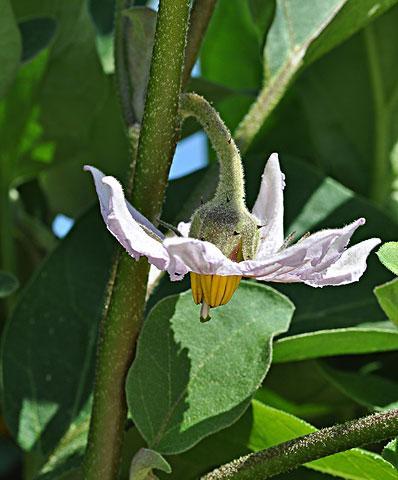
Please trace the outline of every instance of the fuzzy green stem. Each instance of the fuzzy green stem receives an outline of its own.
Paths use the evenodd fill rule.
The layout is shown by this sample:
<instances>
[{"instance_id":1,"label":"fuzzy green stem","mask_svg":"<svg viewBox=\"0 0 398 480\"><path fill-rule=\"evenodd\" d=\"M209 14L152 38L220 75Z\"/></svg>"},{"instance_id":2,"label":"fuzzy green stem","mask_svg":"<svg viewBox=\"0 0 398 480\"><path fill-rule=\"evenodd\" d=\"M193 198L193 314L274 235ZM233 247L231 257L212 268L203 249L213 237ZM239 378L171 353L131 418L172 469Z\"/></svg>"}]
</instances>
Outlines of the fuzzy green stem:
<instances>
[{"instance_id":1,"label":"fuzzy green stem","mask_svg":"<svg viewBox=\"0 0 398 480\"><path fill-rule=\"evenodd\" d=\"M189 28L187 45L185 55L185 62L183 76L183 87L187 84L190 78L191 72L194 66L199 53L202 42L215 7L217 0L196 0L193 4L190 19L190 26Z\"/></svg>"},{"instance_id":2,"label":"fuzzy green stem","mask_svg":"<svg viewBox=\"0 0 398 480\"><path fill-rule=\"evenodd\" d=\"M375 414L328 428L297 438L262 451L244 456L227 464L203 477L203 480L239 480L266 479L281 473L287 472L307 463L323 457L364 445L385 440L398 435L398 409L386 412Z\"/></svg>"},{"instance_id":3,"label":"fuzzy green stem","mask_svg":"<svg viewBox=\"0 0 398 480\"><path fill-rule=\"evenodd\" d=\"M215 151L216 151L220 165L220 178L215 197L221 198L225 199L225 195L240 202L244 202L244 176L241 158L239 151L232 137L230 132L215 109L202 97L193 93L186 93L181 95L181 108L180 113L185 118L191 116L195 117L202 126L209 138Z\"/></svg>"},{"instance_id":4,"label":"fuzzy green stem","mask_svg":"<svg viewBox=\"0 0 398 480\"><path fill-rule=\"evenodd\" d=\"M159 9L146 103L140 137L134 186L132 197L133 205L153 222L159 216L161 211L167 179L179 132L179 126L178 113L185 49L190 4L189 0L160 0Z\"/></svg>"},{"instance_id":5,"label":"fuzzy green stem","mask_svg":"<svg viewBox=\"0 0 398 480\"><path fill-rule=\"evenodd\" d=\"M87 449L84 461L85 480L115 480L118 475L124 426L127 410L125 395L125 380L129 367L134 356L136 340L140 329L144 308L149 266L145 258L136 263L125 253L119 253L118 258L115 262L109 286L108 299L100 331L92 412ZM178 109L184 52L189 10L189 0L160 0L150 78L138 150L131 197L134 204L148 218L153 219L160 215L170 165L175 146L179 124ZM136 129L129 129L131 142L135 137Z\"/></svg>"}]
</instances>

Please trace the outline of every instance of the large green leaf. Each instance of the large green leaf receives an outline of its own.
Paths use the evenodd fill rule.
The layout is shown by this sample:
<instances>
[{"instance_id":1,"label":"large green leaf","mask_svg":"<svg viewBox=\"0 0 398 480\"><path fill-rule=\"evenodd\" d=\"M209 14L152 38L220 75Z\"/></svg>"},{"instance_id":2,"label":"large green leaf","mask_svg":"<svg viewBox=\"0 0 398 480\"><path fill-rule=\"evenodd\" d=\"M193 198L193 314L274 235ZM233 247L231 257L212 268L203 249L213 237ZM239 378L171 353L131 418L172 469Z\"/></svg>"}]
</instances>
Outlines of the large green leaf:
<instances>
[{"instance_id":1,"label":"large green leaf","mask_svg":"<svg viewBox=\"0 0 398 480\"><path fill-rule=\"evenodd\" d=\"M0 63L1 67L0 74L0 98L4 95L6 91L17 71L20 61L22 47L21 46L21 40L19 30L17 26L11 5L9 0L0 0Z\"/></svg>"},{"instance_id":2,"label":"large green leaf","mask_svg":"<svg viewBox=\"0 0 398 480\"><path fill-rule=\"evenodd\" d=\"M386 445L386 446L383 450L382 454L384 458L392 464L398 469L398 439L394 439Z\"/></svg>"},{"instance_id":3,"label":"large green leaf","mask_svg":"<svg viewBox=\"0 0 398 480\"><path fill-rule=\"evenodd\" d=\"M388 0L378 3L376 9L372 0L316 0L309 3L298 0L277 0L275 16L268 33L264 51L264 87L259 98L249 114L248 118L242 122L237 131L237 139L246 149L258 131L261 125L286 92L288 85L300 69L333 48L368 23L374 18L396 3L394 0ZM327 32L329 24L331 30Z\"/></svg>"},{"instance_id":4,"label":"large green leaf","mask_svg":"<svg viewBox=\"0 0 398 480\"><path fill-rule=\"evenodd\" d=\"M316 164L326 173L357 192L372 197L381 202L389 198L396 171L396 145L398 133L394 120L398 109L398 97L396 90L398 71L394 59L397 55L397 31L395 27L398 20L398 7L395 6L344 43L308 67L293 85L289 95L274 114L266 129L257 137L256 150L279 151L301 156ZM366 6L369 2L348 2L341 15L348 6ZM337 21L338 16L325 33L332 30ZM373 12L380 3L378 2L368 9ZM396 208L390 213L398 214Z\"/></svg>"},{"instance_id":5,"label":"large green leaf","mask_svg":"<svg viewBox=\"0 0 398 480\"><path fill-rule=\"evenodd\" d=\"M379 303L389 319L397 325L398 325L398 279L386 283L375 288L374 292Z\"/></svg>"},{"instance_id":6,"label":"large green leaf","mask_svg":"<svg viewBox=\"0 0 398 480\"><path fill-rule=\"evenodd\" d=\"M304 465L315 470L349 480L387 480L398 480L398 472L393 466L377 454L362 449L354 449L326 457ZM300 436L316 431L316 428L300 419L282 411L274 409L254 400L253 405L253 428L249 443L250 448L255 451L261 450L291 439Z\"/></svg>"},{"instance_id":7,"label":"large green leaf","mask_svg":"<svg viewBox=\"0 0 398 480\"><path fill-rule=\"evenodd\" d=\"M137 355L127 378L127 400L133 420L151 448L163 453L175 453L188 449L202 438L231 424L243 413L268 370L271 360L271 344L273 336L287 330L294 308L288 299L267 287L243 282L231 302L213 312L211 321L206 324L199 323L199 306L194 305L190 292L164 299L155 306L146 319L138 342Z\"/></svg>"},{"instance_id":8,"label":"large green leaf","mask_svg":"<svg viewBox=\"0 0 398 480\"><path fill-rule=\"evenodd\" d=\"M321 371L329 381L343 393L361 405L376 411L380 411L394 408L398 408L398 383L375 374L364 374L353 372L342 371L323 365Z\"/></svg>"},{"instance_id":9,"label":"large green leaf","mask_svg":"<svg viewBox=\"0 0 398 480\"><path fill-rule=\"evenodd\" d=\"M285 337L277 341L274 346L274 362L281 363L339 355L371 353L398 350L398 329L388 323L386 324L382 323L372 325L360 326L349 328L322 330Z\"/></svg>"},{"instance_id":10,"label":"large green leaf","mask_svg":"<svg viewBox=\"0 0 398 480\"><path fill-rule=\"evenodd\" d=\"M71 424L87 404L92 388L97 326L102 310L104 292L112 257L112 239L106 231L96 209L81 219L68 236L48 259L22 295L5 329L2 356L3 412L10 430L23 449L46 457L68 430Z\"/></svg>"}]
</instances>

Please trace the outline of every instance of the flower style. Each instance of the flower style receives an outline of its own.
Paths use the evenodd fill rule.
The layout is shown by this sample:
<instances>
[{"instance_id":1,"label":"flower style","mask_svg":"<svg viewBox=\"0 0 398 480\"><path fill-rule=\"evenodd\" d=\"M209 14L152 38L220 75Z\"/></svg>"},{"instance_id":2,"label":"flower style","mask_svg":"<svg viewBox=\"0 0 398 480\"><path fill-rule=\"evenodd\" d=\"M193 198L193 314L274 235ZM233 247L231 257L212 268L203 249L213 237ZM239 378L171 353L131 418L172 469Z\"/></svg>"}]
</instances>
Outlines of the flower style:
<instances>
[{"instance_id":1,"label":"flower style","mask_svg":"<svg viewBox=\"0 0 398 480\"><path fill-rule=\"evenodd\" d=\"M325 229L310 235L289 246L285 246L283 223L283 200L284 176L280 169L278 157L274 152L270 157L265 167L258 196L252 212L257 224L260 242L253 242L256 246L253 258L242 256L242 243L237 243L238 249L228 255L212 242L190 236L191 224L181 222L178 226L181 236L166 237L150 222L126 201L121 185L115 178L105 175L95 167L85 166L85 170L90 171L94 179L103 218L108 229L135 260L145 255L151 264L169 273L171 280L180 280L190 271L193 298L196 304L202 303L201 317L203 321L209 319L209 308L225 304L230 300L242 277L254 278L261 281L286 283L301 282L314 287L322 287L328 285L343 285L357 281L366 269L366 260L372 249L381 242L379 238L372 238L347 248L350 239L357 228L365 223L365 219L361 218L341 228Z\"/></svg>"}]
</instances>

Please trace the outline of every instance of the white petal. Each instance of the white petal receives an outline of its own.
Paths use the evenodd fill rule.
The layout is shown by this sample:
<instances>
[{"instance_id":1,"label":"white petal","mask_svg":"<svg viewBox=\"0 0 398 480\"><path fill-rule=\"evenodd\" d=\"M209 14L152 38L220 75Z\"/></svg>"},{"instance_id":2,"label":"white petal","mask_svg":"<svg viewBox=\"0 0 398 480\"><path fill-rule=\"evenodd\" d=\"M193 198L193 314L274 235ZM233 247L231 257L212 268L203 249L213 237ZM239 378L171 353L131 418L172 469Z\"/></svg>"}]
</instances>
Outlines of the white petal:
<instances>
[{"instance_id":1,"label":"white petal","mask_svg":"<svg viewBox=\"0 0 398 480\"><path fill-rule=\"evenodd\" d=\"M91 166L85 165L84 168L85 171L89 171L92 175L94 179L95 184L97 193L100 200L101 212L109 203L109 198L106 196L110 194L108 190L103 188L102 179L106 176L103 172L96 168ZM158 230L148 219L137 210L126 200L125 201L126 205L133 219L146 228L151 231L162 240L164 239L163 233Z\"/></svg>"},{"instance_id":2,"label":"white petal","mask_svg":"<svg viewBox=\"0 0 398 480\"><path fill-rule=\"evenodd\" d=\"M191 238L173 237L165 240L164 244L167 249L170 259L168 270L172 272L177 272L183 275L190 271L197 273L204 274L233 275L241 275L240 264L233 262L229 259L212 243Z\"/></svg>"},{"instance_id":3,"label":"white petal","mask_svg":"<svg viewBox=\"0 0 398 480\"><path fill-rule=\"evenodd\" d=\"M315 287L320 287L328 285L342 285L358 281L365 271L367 266L366 260L370 253L377 245L381 243L381 240L377 238L373 238L361 242L347 249L335 263L331 265L328 269L316 278L305 280L305 283Z\"/></svg>"},{"instance_id":4,"label":"white petal","mask_svg":"<svg viewBox=\"0 0 398 480\"><path fill-rule=\"evenodd\" d=\"M320 231L293 245L278 253L270 255L264 259L244 262L240 263L243 274L247 276L255 276L259 280L278 282L299 282L323 272L341 257L351 237L357 228L366 221L362 218L346 226L338 229L329 229Z\"/></svg>"},{"instance_id":5,"label":"white petal","mask_svg":"<svg viewBox=\"0 0 398 480\"><path fill-rule=\"evenodd\" d=\"M169 260L167 252L160 240L151 237L134 218L132 212L129 208L125 199L121 185L114 177L106 177L98 170L92 167L85 167L86 170L90 171L93 175L100 204L101 212L106 225L108 229L117 239L130 255L137 260L142 256L146 256L149 262L161 270L165 270ZM149 221L145 219L147 228L153 232L152 228L148 228ZM155 227L150 224L155 230Z\"/></svg>"},{"instance_id":6,"label":"white petal","mask_svg":"<svg viewBox=\"0 0 398 480\"><path fill-rule=\"evenodd\" d=\"M259 250L256 257L258 259L266 258L265 256L275 252L282 246L284 239L283 216L284 212L283 199L283 190L285 185L284 176L280 169L278 155L274 152L267 161L263 174L259 193L252 212L257 218L263 226L260 230L261 241Z\"/></svg>"}]
</instances>

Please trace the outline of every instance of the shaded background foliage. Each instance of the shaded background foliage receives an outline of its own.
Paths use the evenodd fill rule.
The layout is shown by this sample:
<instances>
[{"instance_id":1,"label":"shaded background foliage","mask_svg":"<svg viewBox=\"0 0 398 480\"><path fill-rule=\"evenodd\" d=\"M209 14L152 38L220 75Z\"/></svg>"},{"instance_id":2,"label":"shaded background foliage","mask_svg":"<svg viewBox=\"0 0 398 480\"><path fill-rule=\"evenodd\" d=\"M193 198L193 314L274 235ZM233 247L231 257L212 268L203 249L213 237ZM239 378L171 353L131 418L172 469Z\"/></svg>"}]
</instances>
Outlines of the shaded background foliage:
<instances>
[{"instance_id":1,"label":"shaded background foliage","mask_svg":"<svg viewBox=\"0 0 398 480\"><path fill-rule=\"evenodd\" d=\"M128 169L128 148L114 82L112 44L114 1L0 0L0 313L2 331L2 410L5 423L0 440L0 474L5 478L47 479L79 478L78 468L86 439L92 388L96 336L115 244L101 224L90 179L82 173L82 165L88 162L123 180ZM265 160L272 151L279 151L286 178L286 230L300 235L319 228L342 225L361 215L368 219L355 241L378 235L384 242L398 238L397 175L398 95L397 38L398 7L395 0L343 0L304 2L297 0L219 0L200 54L200 74L188 86L211 100L239 141L243 127L237 127L261 91L268 92L269 112L251 144L243 145L248 204L254 202ZM319 427L398 404L398 380L396 374L398 331L387 317L396 322L397 311L380 307L372 289L393 279L373 255L362 282L340 288L312 289L301 284L276 287L291 299L296 309L288 331L291 313L288 300L277 293L286 329L277 324L269 290L246 283L231 304L231 319L239 321L246 294L251 308L266 312L256 322L269 322L268 337L284 332L274 343L274 361L253 402L241 417L272 359L271 349L264 357L263 372L253 372L249 362L240 373L249 380L250 388L234 391L226 403L208 387L208 410L189 404L174 419L173 428L190 425L185 414L212 419L207 434L231 426L202 440L203 434L188 439L187 446L163 445L162 452L173 453L196 444L191 450L169 458L173 471L171 478L196 478L208 469L248 451L258 450ZM280 479L345 478L398 479L397 471L379 455L382 446L374 446L374 452L344 454L314 463L315 474L303 468ZM208 166L169 183L162 217L170 223L188 219L201 200L210 196L216 185L217 167L214 153L209 149ZM140 353L157 335L150 332L156 312L168 334L178 333L183 317L192 314L185 295L161 300L190 288L187 282L172 284L163 276L151 292L147 310L154 306L140 345ZM152 437L143 426L145 412L138 405L130 412L137 426L126 433L123 477L134 452ZM143 353L129 374L130 387L155 371ZM51 226L58 213L77 221L66 239L57 239ZM183 382L193 399L203 392L182 375L168 386L177 389ZM229 343L217 362L239 362L239 349ZM150 412L157 421L170 412L155 405ZM192 121L184 126L182 137L187 137L199 129ZM391 443L384 458L397 463L396 447ZM183 344L190 361L192 345L187 342ZM228 335L216 326L216 335L224 339ZM198 332L187 324L188 337ZM160 363L166 346L159 344ZM241 357L248 358L249 342Z\"/></svg>"}]
</instances>

